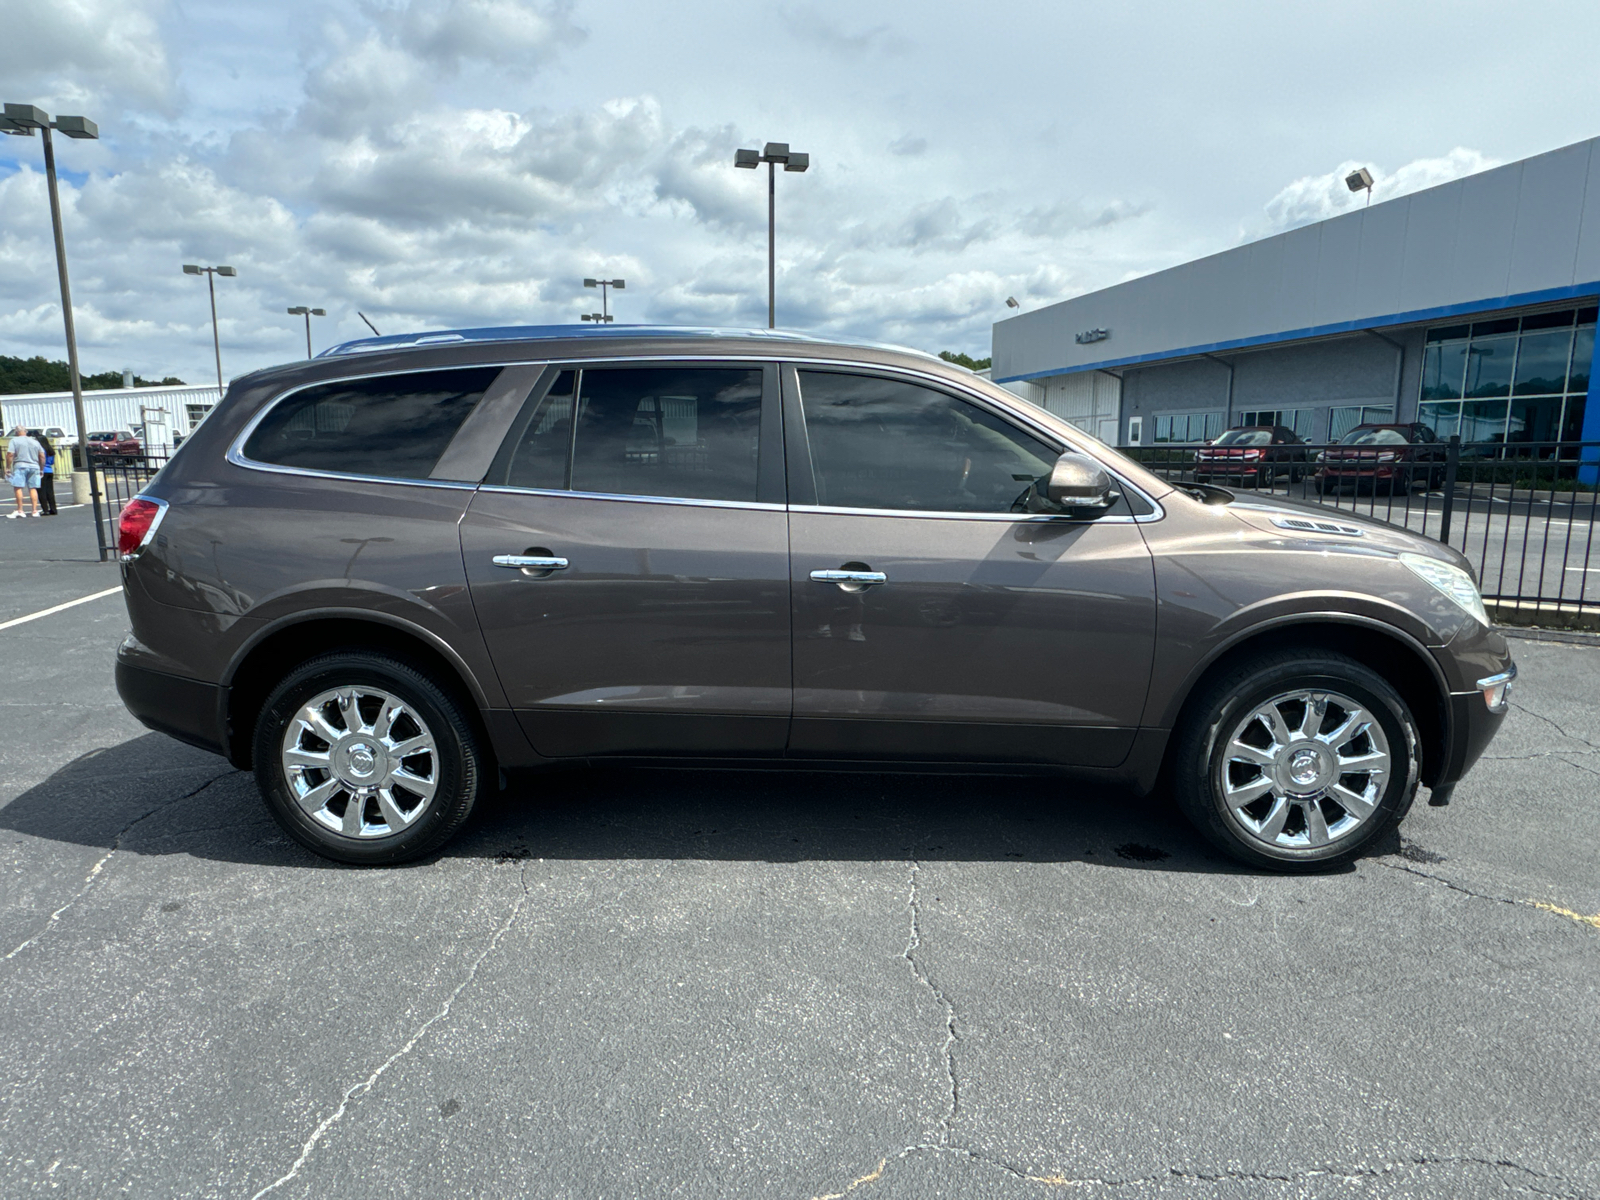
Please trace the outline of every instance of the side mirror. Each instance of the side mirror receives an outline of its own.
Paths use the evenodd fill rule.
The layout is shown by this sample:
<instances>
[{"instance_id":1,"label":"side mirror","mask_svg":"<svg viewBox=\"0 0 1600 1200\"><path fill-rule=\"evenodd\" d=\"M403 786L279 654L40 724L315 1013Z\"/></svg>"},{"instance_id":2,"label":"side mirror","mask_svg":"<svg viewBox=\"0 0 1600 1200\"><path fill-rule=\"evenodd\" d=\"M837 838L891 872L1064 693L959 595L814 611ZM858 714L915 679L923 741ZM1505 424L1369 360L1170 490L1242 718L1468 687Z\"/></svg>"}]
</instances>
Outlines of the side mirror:
<instances>
[{"instance_id":1,"label":"side mirror","mask_svg":"<svg viewBox=\"0 0 1600 1200\"><path fill-rule=\"evenodd\" d=\"M1042 501L1033 511L1063 511L1080 516L1096 516L1106 511L1120 499L1120 493L1115 490L1111 476L1093 458L1074 452L1066 452L1059 457L1044 481L1042 489L1036 484L1033 490L1037 500Z\"/></svg>"}]
</instances>

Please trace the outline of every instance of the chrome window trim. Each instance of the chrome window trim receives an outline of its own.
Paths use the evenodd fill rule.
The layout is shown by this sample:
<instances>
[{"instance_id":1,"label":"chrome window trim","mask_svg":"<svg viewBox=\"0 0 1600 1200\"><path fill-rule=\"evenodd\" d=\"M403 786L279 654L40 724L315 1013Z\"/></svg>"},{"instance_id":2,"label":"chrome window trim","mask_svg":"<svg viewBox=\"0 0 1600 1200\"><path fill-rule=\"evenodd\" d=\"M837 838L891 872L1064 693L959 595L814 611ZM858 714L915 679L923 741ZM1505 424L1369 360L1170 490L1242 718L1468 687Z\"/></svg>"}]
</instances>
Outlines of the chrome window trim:
<instances>
[{"instance_id":1,"label":"chrome window trim","mask_svg":"<svg viewBox=\"0 0 1600 1200\"><path fill-rule=\"evenodd\" d=\"M1001 513L906 509L881 509L818 505L789 505L790 512L832 515L1002 522L1017 524L1028 523L1069 522L1082 525L1135 524L1154 520L1166 514L1156 505L1156 512L1142 516L1124 515L1077 518L1063 513L1049 514Z\"/></svg>"},{"instance_id":2,"label":"chrome window trim","mask_svg":"<svg viewBox=\"0 0 1600 1200\"><path fill-rule=\"evenodd\" d=\"M797 370L813 367L841 367L863 372L897 375L930 387L948 389L1002 417L1019 423L1048 444L1092 457L1127 491L1138 496L1153 509L1149 514L1095 518L1096 523L1150 523L1165 518L1165 508L1151 495L1127 479L1088 445L1080 445L1047 425L1035 422L1023 411L956 380L901 365L828 358L801 357L769 351L762 353L730 354L680 354L642 353L589 358L533 358L357 372L310 381L284 391L261 408L237 435L226 454L227 462L242 468L311 477L378 482L530 494L582 496L587 498L782 511L836 511L856 515L914 515L947 519L992 519L1024 521L1072 519L1054 515L949 513L937 514L915 510L829 509L824 507L605 494L542 489L518 489L451 481L420 480L277 466L246 458L241 449L257 426L279 403L309 387L395 375L487 367L550 366L575 369L660 362L789 364ZM1016 397L1017 406L1028 402Z\"/></svg>"},{"instance_id":3,"label":"chrome window trim","mask_svg":"<svg viewBox=\"0 0 1600 1200\"><path fill-rule=\"evenodd\" d=\"M667 497L646 495L601 493L556 489L523 488L505 485L480 485L476 490L486 493L642 503L777 512L787 512L791 506L755 501L730 501L701 498Z\"/></svg>"}]
</instances>

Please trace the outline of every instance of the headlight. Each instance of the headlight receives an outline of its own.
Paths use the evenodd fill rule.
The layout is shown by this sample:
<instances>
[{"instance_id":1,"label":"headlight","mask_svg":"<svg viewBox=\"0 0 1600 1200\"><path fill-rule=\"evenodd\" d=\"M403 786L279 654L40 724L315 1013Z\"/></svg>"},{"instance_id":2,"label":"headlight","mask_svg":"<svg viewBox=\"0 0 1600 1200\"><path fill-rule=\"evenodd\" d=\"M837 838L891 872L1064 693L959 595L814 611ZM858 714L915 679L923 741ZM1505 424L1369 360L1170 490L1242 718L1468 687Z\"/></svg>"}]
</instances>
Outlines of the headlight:
<instances>
[{"instance_id":1,"label":"headlight","mask_svg":"<svg viewBox=\"0 0 1600 1200\"><path fill-rule=\"evenodd\" d=\"M1479 589L1467 572L1455 566L1431 557L1412 553L1401 553L1399 558L1411 571L1430 584L1487 627L1491 624L1483 603Z\"/></svg>"}]
</instances>

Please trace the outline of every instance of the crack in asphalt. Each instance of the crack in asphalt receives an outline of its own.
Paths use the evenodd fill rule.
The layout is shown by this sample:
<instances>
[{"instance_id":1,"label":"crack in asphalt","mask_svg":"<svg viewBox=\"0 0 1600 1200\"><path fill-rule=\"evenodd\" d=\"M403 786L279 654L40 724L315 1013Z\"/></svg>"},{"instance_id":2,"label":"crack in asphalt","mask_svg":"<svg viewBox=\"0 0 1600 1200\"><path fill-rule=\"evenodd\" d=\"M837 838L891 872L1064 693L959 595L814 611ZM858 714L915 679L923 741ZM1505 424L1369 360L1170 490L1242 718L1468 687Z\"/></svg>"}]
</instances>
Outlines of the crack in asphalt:
<instances>
[{"instance_id":1,"label":"crack in asphalt","mask_svg":"<svg viewBox=\"0 0 1600 1200\"><path fill-rule=\"evenodd\" d=\"M1513 700L1509 702L1511 707L1548 724L1562 736L1586 746L1593 750L1600 750L1600 746L1582 737L1569 733L1556 721Z\"/></svg>"},{"instance_id":2,"label":"crack in asphalt","mask_svg":"<svg viewBox=\"0 0 1600 1200\"><path fill-rule=\"evenodd\" d=\"M508 915L491 936L465 973L434 1014L420 1026L400 1048L386 1058L376 1069L344 1092L336 1109L319 1123L301 1147L298 1155L286 1173L253 1194L250 1200L257 1200L297 1178L319 1142L344 1117L355 1100L371 1091L386 1072L415 1048L434 1025L448 1017L456 1000L475 980L482 965L515 923L526 903L529 893L526 877L527 863L525 859L518 871L519 891Z\"/></svg>"},{"instance_id":3,"label":"crack in asphalt","mask_svg":"<svg viewBox=\"0 0 1600 1200\"><path fill-rule=\"evenodd\" d=\"M1296 1170L1242 1169L1213 1171L1176 1167L1141 1175L1118 1178L1092 1175L1034 1174L967 1147L926 1143L910 1146L880 1160L874 1170L859 1177L839 1191L816 1196L813 1200L843 1200L858 1188L881 1179L890 1164L924 1152L951 1155L1000 1172L1018 1181L1066 1189L1106 1188L1111 1189L1151 1185L1173 1180L1203 1183L1256 1182L1293 1183L1322 1178L1352 1183L1384 1178L1408 1169L1444 1166L1475 1166L1511 1172L1545 1183L1570 1188L1569 1181L1507 1159L1488 1159L1469 1156L1439 1156L1417 1155L1371 1167L1316 1166ZM1566 1190L1553 1192L1524 1181L1521 1189L1559 1200L1594 1200L1590 1193Z\"/></svg>"},{"instance_id":4,"label":"crack in asphalt","mask_svg":"<svg viewBox=\"0 0 1600 1200\"><path fill-rule=\"evenodd\" d=\"M958 1041L955 1006L915 959L921 945L919 876L921 864L911 859L906 906L909 914L908 941L901 955L915 979L944 1006L946 1037L943 1049L950 1099L948 1111L940 1123L940 1141L914 1143L881 1158L874 1168L835 1191L817 1194L812 1200L846 1200L854 1192L881 1179L892 1164L926 1152L953 1156L1000 1172L1017 1181L1062 1188L1120 1188L1176 1180L1216 1183L1259 1181L1293 1183L1322 1177L1354 1183L1383 1177L1408 1168L1440 1166L1474 1166L1513 1171L1541 1181L1567 1186L1566 1180L1506 1159L1485 1159L1468 1156L1416 1156L1371 1167L1318 1166L1293 1171L1247 1170L1209 1171L1171 1167L1161 1172L1123 1178L1033 1173L976 1149L954 1143L953 1126L958 1115L960 1093L953 1052ZM1533 907L1600 929L1600 914L1590 917L1544 902L1490 895L1406 864L1373 860L1379 866L1411 874L1471 897L1508 905ZM1562 1200L1594 1200L1585 1193L1568 1191L1552 1192L1525 1182L1520 1189Z\"/></svg>"},{"instance_id":5,"label":"crack in asphalt","mask_svg":"<svg viewBox=\"0 0 1600 1200\"><path fill-rule=\"evenodd\" d=\"M1586 915L1550 902L1532 899L1520 899L1477 891L1439 875L1396 862L1373 859L1374 865L1411 874L1440 884L1449 889L1471 897L1518 907L1527 907L1570 919L1578 923L1600 930L1600 914Z\"/></svg>"},{"instance_id":6,"label":"crack in asphalt","mask_svg":"<svg viewBox=\"0 0 1600 1200\"><path fill-rule=\"evenodd\" d=\"M81 887L62 905L51 913L42 926L32 935L2 957L0 962L9 961L37 942L73 907L89 892L107 865L120 849L124 837L140 823L159 812L193 797L223 779L243 772L232 770L215 776L187 793L164 801L127 824L115 836L109 848L92 866Z\"/></svg>"},{"instance_id":7,"label":"crack in asphalt","mask_svg":"<svg viewBox=\"0 0 1600 1200\"><path fill-rule=\"evenodd\" d=\"M956 1013L953 1004L916 961L915 952L921 946L918 877L921 867L914 858L910 865L907 902L909 925L907 944L901 955L917 981L925 987L944 1008L946 1037L943 1052L949 1095L949 1108L940 1123L941 1132L938 1144L947 1146L951 1144L954 1123L958 1115L960 1092L954 1059L954 1048L959 1039L956 1029Z\"/></svg>"}]
</instances>

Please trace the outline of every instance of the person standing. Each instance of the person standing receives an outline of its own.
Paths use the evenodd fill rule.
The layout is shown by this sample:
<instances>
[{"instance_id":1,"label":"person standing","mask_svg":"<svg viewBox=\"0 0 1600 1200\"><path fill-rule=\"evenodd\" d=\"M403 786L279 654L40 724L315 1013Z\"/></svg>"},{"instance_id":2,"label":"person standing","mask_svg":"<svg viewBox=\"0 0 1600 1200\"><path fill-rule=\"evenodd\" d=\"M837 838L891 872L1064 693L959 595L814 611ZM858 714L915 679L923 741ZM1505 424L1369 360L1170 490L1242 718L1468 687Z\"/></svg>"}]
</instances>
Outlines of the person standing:
<instances>
[{"instance_id":1,"label":"person standing","mask_svg":"<svg viewBox=\"0 0 1600 1200\"><path fill-rule=\"evenodd\" d=\"M54 471L56 456L56 451L47 434L41 432L36 439L42 447L44 457L41 475L40 499L44 515L59 515L54 490Z\"/></svg>"},{"instance_id":2,"label":"person standing","mask_svg":"<svg viewBox=\"0 0 1600 1200\"><path fill-rule=\"evenodd\" d=\"M25 499L32 499L32 516L41 517L38 491L42 480L42 471L45 455L41 444L20 427L15 428L6 455L10 482L14 489L17 507L15 512L7 515L7 519L23 518L29 515L24 509Z\"/></svg>"}]
</instances>

